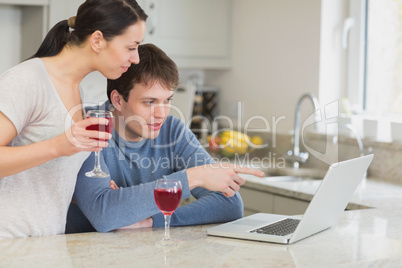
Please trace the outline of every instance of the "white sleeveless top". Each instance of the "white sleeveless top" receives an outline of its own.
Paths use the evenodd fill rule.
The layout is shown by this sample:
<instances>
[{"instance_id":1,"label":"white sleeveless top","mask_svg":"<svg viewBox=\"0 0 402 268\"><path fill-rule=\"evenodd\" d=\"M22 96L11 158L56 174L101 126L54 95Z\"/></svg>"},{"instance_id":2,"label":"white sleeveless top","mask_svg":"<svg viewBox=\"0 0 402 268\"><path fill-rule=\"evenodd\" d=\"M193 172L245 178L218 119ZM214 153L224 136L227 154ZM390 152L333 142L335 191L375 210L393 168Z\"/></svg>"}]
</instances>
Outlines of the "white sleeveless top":
<instances>
[{"instance_id":1,"label":"white sleeveless top","mask_svg":"<svg viewBox=\"0 0 402 268\"><path fill-rule=\"evenodd\" d=\"M62 234L65 230L66 216L75 186L77 174L84 160L89 156L89 152L82 152L69 157L61 157L50 161L44 164L11 176L0 178L0 238L24 237ZM0 111L10 119L16 128L18 133L8 146L22 146L50 139L62 134L72 125L73 121L56 91L41 59L35 58L17 65L0 76Z\"/></svg>"}]
</instances>

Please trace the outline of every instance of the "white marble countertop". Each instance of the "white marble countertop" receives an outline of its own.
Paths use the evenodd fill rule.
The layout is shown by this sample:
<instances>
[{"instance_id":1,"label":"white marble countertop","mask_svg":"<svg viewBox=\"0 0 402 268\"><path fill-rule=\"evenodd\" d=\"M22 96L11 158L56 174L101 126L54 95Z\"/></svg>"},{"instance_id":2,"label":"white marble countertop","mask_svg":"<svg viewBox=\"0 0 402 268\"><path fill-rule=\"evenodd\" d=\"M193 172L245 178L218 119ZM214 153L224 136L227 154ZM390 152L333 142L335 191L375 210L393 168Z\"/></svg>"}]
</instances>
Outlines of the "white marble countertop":
<instances>
[{"instance_id":1,"label":"white marble countertop","mask_svg":"<svg viewBox=\"0 0 402 268\"><path fill-rule=\"evenodd\" d=\"M394 208L396 201L402 201L402 186L383 182L375 178L364 179L355 192L347 208L348 209L373 208L380 208L385 209L390 208ZM323 180L305 179L289 181L280 177L272 177L258 178L254 176L246 175L240 175L246 179L245 186L249 188L294 198L307 201L311 201L314 194Z\"/></svg>"},{"instance_id":2,"label":"white marble countertop","mask_svg":"<svg viewBox=\"0 0 402 268\"><path fill-rule=\"evenodd\" d=\"M177 247L161 247L158 242L163 236L163 228L129 230L106 233L90 233L0 240L0 267L360 267L402 267L402 186L383 183L370 179L354 195L352 202L361 205L374 208L345 211L337 225L327 230L291 245L283 245L207 236L206 229L212 225L171 228L171 235L178 243ZM282 194L295 196L299 198L309 200L319 185L319 181L301 182L266 182L247 179L247 187L257 187Z\"/></svg>"}]
</instances>

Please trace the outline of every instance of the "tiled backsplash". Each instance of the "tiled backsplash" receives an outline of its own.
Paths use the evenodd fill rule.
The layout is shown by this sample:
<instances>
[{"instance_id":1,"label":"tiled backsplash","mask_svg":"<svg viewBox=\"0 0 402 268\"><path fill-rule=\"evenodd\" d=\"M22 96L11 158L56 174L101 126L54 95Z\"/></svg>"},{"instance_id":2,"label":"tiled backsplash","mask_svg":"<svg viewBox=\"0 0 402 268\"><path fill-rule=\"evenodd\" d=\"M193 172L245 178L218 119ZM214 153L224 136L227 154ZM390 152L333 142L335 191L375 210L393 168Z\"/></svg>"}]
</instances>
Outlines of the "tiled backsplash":
<instances>
[{"instance_id":1,"label":"tiled backsplash","mask_svg":"<svg viewBox=\"0 0 402 268\"><path fill-rule=\"evenodd\" d=\"M368 179L373 178L379 180L397 184L402 184L402 143L392 142L380 142L363 139L364 149L365 155L372 153L374 154L374 159L368 170ZM309 159L300 167L311 168L315 168L327 170L330 163L332 163L358 157L360 154L356 139L346 136L339 136L338 143L333 144L333 138L320 134L311 133L304 136L305 143L310 149L322 154L326 157L324 161L315 157L310 153ZM265 142L268 142L268 147L264 149L258 149L253 152L252 156L261 158L268 157L283 158L288 151L293 149L293 134L277 134L273 137L271 133L257 133L262 136ZM299 150L305 152L306 150L301 141ZM249 133L251 137L254 133Z\"/></svg>"}]
</instances>

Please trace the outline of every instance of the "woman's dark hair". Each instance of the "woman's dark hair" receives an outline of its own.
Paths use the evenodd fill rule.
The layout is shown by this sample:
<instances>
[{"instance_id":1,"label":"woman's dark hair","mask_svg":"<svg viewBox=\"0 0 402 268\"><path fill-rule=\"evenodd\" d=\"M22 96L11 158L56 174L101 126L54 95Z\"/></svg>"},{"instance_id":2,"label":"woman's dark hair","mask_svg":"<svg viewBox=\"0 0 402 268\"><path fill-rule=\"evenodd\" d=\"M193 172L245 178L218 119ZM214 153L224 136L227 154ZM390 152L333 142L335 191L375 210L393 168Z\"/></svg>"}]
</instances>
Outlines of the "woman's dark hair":
<instances>
[{"instance_id":1,"label":"woman's dark hair","mask_svg":"<svg viewBox=\"0 0 402 268\"><path fill-rule=\"evenodd\" d=\"M110 102L111 100L110 95L115 88L127 103L130 91L133 89L136 84L143 84L147 86L151 86L155 83L158 82L165 88L169 90L175 89L179 84L179 76L177 67L173 60L169 57L158 47L152 44L143 44L138 47L138 51L140 60L139 64L132 64L126 72L122 74L122 76L115 80L107 79L107 94Z\"/></svg>"},{"instance_id":2,"label":"woman's dark hair","mask_svg":"<svg viewBox=\"0 0 402 268\"><path fill-rule=\"evenodd\" d=\"M130 26L140 21L146 21L148 17L135 0L87 0L78 8L77 15L73 19L60 21L49 31L36 53L30 58L39 57L45 57L54 56L60 53L63 48L67 43L79 46L94 32L98 30L102 32L104 38L109 41L114 37L121 34ZM70 33L70 26L72 30Z\"/></svg>"}]
</instances>

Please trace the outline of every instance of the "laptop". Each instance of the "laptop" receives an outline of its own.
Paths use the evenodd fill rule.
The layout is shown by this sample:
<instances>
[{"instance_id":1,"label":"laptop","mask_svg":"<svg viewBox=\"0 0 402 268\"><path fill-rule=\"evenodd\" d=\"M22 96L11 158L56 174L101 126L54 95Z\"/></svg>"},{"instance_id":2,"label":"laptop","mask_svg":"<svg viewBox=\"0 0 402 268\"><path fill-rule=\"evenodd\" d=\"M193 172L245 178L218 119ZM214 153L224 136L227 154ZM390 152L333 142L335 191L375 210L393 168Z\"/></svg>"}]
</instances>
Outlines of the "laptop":
<instances>
[{"instance_id":1,"label":"laptop","mask_svg":"<svg viewBox=\"0 0 402 268\"><path fill-rule=\"evenodd\" d=\"M342 213L345 209L357 187L362 180L373 158L373 154L337 163L331 165L304 214L300 216L292 216L262 213L255 214L230 222L212 227L207 229L207 235L243 239L285 244L290 244L315 234L331 227L337 223Z\"/></svg>"}]
</instances>

